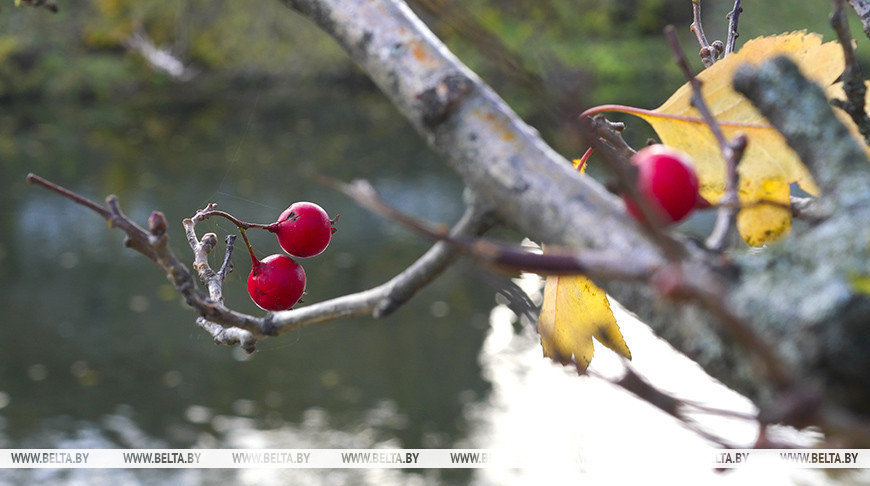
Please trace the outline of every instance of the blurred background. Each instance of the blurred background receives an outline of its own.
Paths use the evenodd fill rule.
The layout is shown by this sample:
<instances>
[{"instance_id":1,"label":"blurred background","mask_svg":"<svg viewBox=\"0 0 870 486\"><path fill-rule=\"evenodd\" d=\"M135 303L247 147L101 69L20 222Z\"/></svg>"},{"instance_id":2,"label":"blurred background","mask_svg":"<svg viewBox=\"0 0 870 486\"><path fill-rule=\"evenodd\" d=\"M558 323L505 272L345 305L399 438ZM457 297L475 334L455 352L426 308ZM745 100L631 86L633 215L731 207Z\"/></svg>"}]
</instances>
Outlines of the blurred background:
<instances>
[{"instance_id":1,"label":"blurred background","mask_svg":"<svg viewBox=\"0 0 870 486\"><path fill-rule=\"evenodd\" d=\"M462 213L462 185L333 42L279 2L104 0L58 3L60 12L14 7L11 0L0 5L0 323L0 448L214 448L473 447L571 453L559 466L510 470L416 470L316 471L198 470L0 471L0 485L51 480L71 484L197 484L219 480L247 484L525 484L533 480L599 477L617 482L645 480L645 470L597 471L594 458L617 451L714 447L672 419L602 380L582 377L543 360L530 322L517 316L498 293L509 281L462 261L387 320L363 318L314 326L263 342L255 355L212 344L154 264L122 246L122 235L94 214L23 180L31 171L99 201L114 192L128 214L143 223L154 208L166 213L176 255L191 260L180 222L211 201L243 220L268 223L293 201L312 199L340 218L338 234L324 255L302 261L308 275L307 303L377 286L423 254L429 243L311 181L312 171L341 179L368 178L389 202L430 221L452 223ZM681 28L687 53L697 50L690 33L691 5L688 0L552 0L533 2L505 0L412 0L412 7L442 39L568 158L583 152L570 120L585 107L609 102L654 108L683 82L660 33L668 22ZM627 313L617 312L638 369L662 388L722 407L751 412L748 402L719 386L653 336ZM793 9L788 1L745 0L739 40L804 28L833 37L826 21L831 3L817 0ZM241 252L224 288L228 305L241 311L259 313L246 294L247 259ZM688 467L673 473L674 482L746 483L762 477L741 471L723 474ZM705 426L747 447L754 440L754 424L706 418ZM705 28L710 39L724 39L729 2L704 2ZM764 484L824 483L831 478L815 472L774 471L763 475ZM252 242L260 257L280 250L272 236L251 231ZM618 372L618 361L602 349L592 366L605 374ZM236 229L224 220L210 220L197 228L223 237ZM640 121L631 120L626 137L637 144L653 134ZM538 278L525 275L514 281L540 301ZM781 431L798 441L811 442L813 435ZM500 231L495 236L519 243L522 236Z\"/></svg>"}]
</instances>

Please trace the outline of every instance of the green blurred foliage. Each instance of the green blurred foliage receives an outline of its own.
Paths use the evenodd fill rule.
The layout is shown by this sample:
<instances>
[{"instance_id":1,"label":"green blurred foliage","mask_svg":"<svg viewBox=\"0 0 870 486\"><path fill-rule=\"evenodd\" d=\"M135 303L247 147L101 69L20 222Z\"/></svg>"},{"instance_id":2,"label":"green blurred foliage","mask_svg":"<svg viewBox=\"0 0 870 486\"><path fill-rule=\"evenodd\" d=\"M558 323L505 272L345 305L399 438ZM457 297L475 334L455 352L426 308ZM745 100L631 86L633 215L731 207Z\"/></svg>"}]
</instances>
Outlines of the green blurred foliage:
<instances>
[{"instance_id":1,"label":"green blurred foliage","mask_svg":"<svg viewBox=\"0 0 870 486\"><path fill-rule=\"evenodd\" d=\"M512 77L476 38L475 31L484 30L493 33L510 53L520 60L523 68L540 76L548 89L573 94L564 85L564 77L574 77L574 90L582 95L581 104L617 103L651 107L667 98L684 80L672 62L672 55L662 33L666 25L676 24L686 53L691 56L699 47L688 27L692 21L692 3L688 0L544 0L532 2L516 0L408 0L412 5L460 57L510 98L513 105L524 109L532 90L518 91L506 78ZM790 8L786 0L743 0L739 42L760 36L802 29L824 33L830 40L833 36L827 21L830 4L818 1L798 9ZM724 39L727 31L726 15L734 4L729 0L702 2L702 17L709 40ZM861 35L860 26L852 13L853 33ZM694 58L696 69L701 69L700 59Z\"/></svg>"},{"instance_id":2,"label":"green blurred foliage","mask_svg":"<svg viewBox=\"0 0 870 486\"><path fill-rule=\"evenodd\" d=\"M116 96L126 97L132 91L169 85L171 80L165 74L155 71L138 55L129 51L125 45L133 33L145 33L156 46L167 49L185 64L194 67L203 74L196 79L204 89L227 87L227 83L279 76L296 80L312 78L321 74L344 74L348 69L345 56L335 44L312 25L276 1L246 2L191 0L164 2L153 0L92 0L85 2L61 3L58 15L40 9L4 7L0 12L0 99L21 98L40 96L107 99Z\"/></svg>"},{"instance_id":3,"label":"green blurred foliage","mask_svg":"<svg viewBox=\"0 0 870 486\"><path fill-rule=\"evenodd\" d=\"M96 97L127 96L131 90L168 84L168 79L124 47L133 33L145 32L155 45L168 49L180 59L204 73L197 81L206 86L223 87L228 82L282 78L296 81L354 72L338 47L315 27L276 1L242 2L223 0L179 0L167 3L156 0L90 0L85 2L61 3L58 15L31 8L4 8L0 14L0 97L35 95ZM517 89L499 56L491 56L494 42L482 42L477 37L483 31L525 70L541 79L548 90L570 94L575 91L583 104L609 102L649 105L649 99L663 99L680 81L679 72L671 66L670 55L660 33L667 23L686 27L681 30L688 53L696 48L688 27L693 13L688 0L541 0L533 2L514 0L408 0L412 5L460 57L481 73L525 113L535 110L537 101L523 98L542 87ZM740 39L804 28L828 33L826 15L830 7L823 2L800 9L786 8L786 1L745 0ZM711 40L725 35L725 14L731 7L731 1L703 2L705 26Z\"/></svg>"},{"instance_id":4,"label":"green blurred foliage","mask_svg":"<svg viewBox=\"0 0 870 486\"><path fill-rule=\"evenodd\" d=\"M0 100L25 100L42 97L103 101L141 97L174 96L175 92L207 98L225 97L240 89L266 90L310 83L353 81L353 87L370 86L341 50L326 34L275 0L244 2L224 0L178 0L170 3L153 0L90 0L76 3L63 2L57 15L43 9L4 7L0 13ZM522 116L536 126L557 149L567 154L580 150L568 121L585 107L605 103L616 103L653 108L666 99L684 81L660 32L668 24L678 25L686 53L693 53L698 46L688 28L693 14L689 0L537 0L408 0L410 5L462 60L487 80ZM805 28L831 36L827 24L828 4L818 1L798 9L789 8L788 0L744 0L739 42L758 36ZM186 84L152 68L141 56L126 47L130 36L142 32L157 46L167 49L200 74ZM727 24L725 18L732 1L703 2L705 29L710 40L724 38ZM632 141L642 140L652 132L642 130ZM852 14L856 36L862 32Z\"/></svg>"}]
</instances>

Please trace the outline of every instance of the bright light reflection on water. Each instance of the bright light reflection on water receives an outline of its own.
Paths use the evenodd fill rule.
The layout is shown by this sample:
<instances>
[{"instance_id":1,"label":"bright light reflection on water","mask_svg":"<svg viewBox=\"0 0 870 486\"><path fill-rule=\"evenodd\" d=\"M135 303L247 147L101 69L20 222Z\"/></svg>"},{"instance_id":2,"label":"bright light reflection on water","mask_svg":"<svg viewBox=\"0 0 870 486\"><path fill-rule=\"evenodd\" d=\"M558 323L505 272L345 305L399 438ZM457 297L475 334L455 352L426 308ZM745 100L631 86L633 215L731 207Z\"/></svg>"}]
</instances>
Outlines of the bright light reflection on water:
<instances>
[{"instance_id":1,"label":"bright light reflection on water","mask_svg":"<svg viewBox=\"0 0 870 486\"><path fill-rule=\"evenodd\" d=\"M669 416L600 378L578 377L572 370L541 359L540 342L528 322L517 323L517 317L507 306L497 305L490 313L490 329L479 356L485 378L492 383L492 392L482 399L469 401L464 415L472 425L467 437L449 446L460 448L482 448L515 460L513 469L491 467L471 471L469 485L517 485L571 482L578 484L646 484L651 477L666 477L670 484L729 484L800 485L829 484L831 478L821 470L749 469L716 472L702 461L669 461L675 457L711 459L716 447ZM239 400L234 408L238 416L216 414L204 406L191 405L185 414L189 423L209 425L220 437L203 431L193 442L195 448L301 449L314 448L402 448L401 441L383 432L402 428L408 420L393 402L385 400L368 410L358 424L334 428L329 412L316 407L308 409L297 423L277 419L267 431L251 417L253 403ZM241 485L413 485L442 484L438 472L388 469L285 470L269 469L209 470L109 470L21 470L0 472L0 485L46 482L77 485L204 484L218 481ZM614 309L626 339L632 346L634 368L658 387L686 399L737 412L753 412L752 403L706 376L697 365L677 353L617 304ZM52 443L59 448L166 448L169 443L145 434L132 418L133 411L123 406L97 423L77 423L71 428L47 422L42 437L34 438L37 443ZM697 416L699 426L740 446L749 447L757 434L756 424L742 420L710 416ZM623 365L613 353L599 346L591 368L603 376L618 377ZM777 436L810 447L818 435L784 428L775 430ZM840 484L861 484L868 476L851 473L838 477ZM539 301L537 277L518 280ZM10 447L3 431L6 424L0 416L0 447Z\"/></svg>"}]
</instances>

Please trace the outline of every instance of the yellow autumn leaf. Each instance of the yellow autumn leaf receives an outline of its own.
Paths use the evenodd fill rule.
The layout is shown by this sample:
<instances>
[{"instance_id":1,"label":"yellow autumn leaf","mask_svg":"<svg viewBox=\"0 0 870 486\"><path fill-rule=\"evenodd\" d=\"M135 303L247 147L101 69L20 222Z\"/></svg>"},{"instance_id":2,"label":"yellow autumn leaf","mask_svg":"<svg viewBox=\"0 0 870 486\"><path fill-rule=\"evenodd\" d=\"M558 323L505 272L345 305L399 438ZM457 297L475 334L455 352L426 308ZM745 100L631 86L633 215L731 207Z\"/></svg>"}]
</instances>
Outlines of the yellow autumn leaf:
<instances>
[{"instance_id":1,"label":"yellow autumn leaf","mask_svg":"<svg viewBox=\"0 0 870 486\"><path fill-rule=\"evenodd\" d=\"M802 31L750 40L737 52L730 55L699 74L704 100L729 140L739 133L747 134L749 142L738 169L741 180L739 195L742 204L747 207L738 215L738 229L746 242L753 245L764 244L788 233L791 226L791 215L787 207L789 200L789 184L796 183L809 194L818 195L818 189L809 172L778 131L774 129L749 101L732 88L733 73L743 64L757 65L778 55L787 55L799 66L804 75L824 87L830 86L844 70L843 49L835 42L822 43L820 35ZM691 86L687 82L656 110L645 110L620 107L601 111L621 111L639 116L652 125L664 144L680 149L692 156L700 184L700 194L709 201L716 202L724 195L726 168L719 147L710 129L690 102ZM758 204L758 201L772 201L777 204Z\"/></svg>"},{"instance_id":2,"label":"yellow autumn leaf","mask_svg":"<svg viewBox=\"0 0 870 486\"><path fill-rule=\"evenodd\" d=\"M611 309L605 292L583 276L548 276L545 283L544 300L537 326L541 339L544 355L564 365L574 362L579 373L583 374L593 358L593 337L612 350L631 360L631 354L623 338Z\"/></svg>"},{"instance_id":3,"label":"yellow autumn leaf","mask_svg":"<svg viewBox=\"0 0 870 486\"><path fill-rule=\"evenodd\" d=\"M818 188L806 168L778 131L768 125L763 117L747 99L732 89L732 77L737 68L745 63L756 65L779 55L787 55L798 64L805 76L823 86L830 86L843 71L843 49L835 42L822 43L820 35L797 32L751 40L743 48L700 73L697 78L702 81L702 93L707 104L729 139L741 131L749 136L749 144L738 169L741 180L739 195L741 202L749 207L738 214L738 229L746 242L755 246L772 241L788 233L791 225L791 215L788 209L790 183L796 183L810 194L818 194ZM701 195L711 201L718 201L725 191L725 165L716 142L707 125L700 120L686 121L655 116L643 115L644 119L651 124L664 143L681 149L693 156L701 185ZM698 119L701 115L690 103L691 87L687 82L654 112ZM760 200L772 200L784 206L754 204Z\"/></svg>"},{"instance_id":4,"label":"yellow autumn leaf","mask_svg":"<svg viewBox=\"0 0 870 486\"><path fill-rule=\"evenodd\" d=\"M822 43L820 34L796 33L753 39L737 52L718 62L697 76L702 83L702 94L706 103L729 139L739 132L747 133L750 141L740 167L740 174L743 179L763 181L783 179L789 183L796 182L810 194L818 194L818 189L808 171L785 142L784 138L772 127L747 99L732 89L732 77L737 68L744 64L757 65L778 55L787 55L796 62L805 76L823 86L830 86L842 73L844 65L842 49L836 42ZM714 201L723 195L725 182L725 167L716 142L707 126L700 118L700 113L690 104L691 86L687 83L682 86L664 103L650 114L639 115L651 124L666 145L671 145L686 151L695 158L696 169L702 182L702 196ZM692 118L690 120L675 119L655 114Z\"/></svg>"}]
</instances>

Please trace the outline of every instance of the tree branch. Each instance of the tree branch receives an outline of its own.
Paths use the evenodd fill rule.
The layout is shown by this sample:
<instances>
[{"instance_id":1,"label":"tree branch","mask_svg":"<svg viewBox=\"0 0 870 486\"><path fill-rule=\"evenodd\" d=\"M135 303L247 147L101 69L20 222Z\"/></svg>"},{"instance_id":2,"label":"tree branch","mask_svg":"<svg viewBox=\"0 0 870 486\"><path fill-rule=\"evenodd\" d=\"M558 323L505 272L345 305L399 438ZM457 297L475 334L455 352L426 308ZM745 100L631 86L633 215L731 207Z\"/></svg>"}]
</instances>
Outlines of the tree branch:
<instances>
[{"instance_id":1,"label":"tree branch","mask_svg":"<svg viewBox=\"0 0 870 486\"><path fill-rule=\"evenodd\" d=\"M156 263L185 299L186 303L201 314L195 322L213 337L217 344L232 345L238 344L248 352L253 352L259 338L278 335L300 327L345 318L369 314L382 318L400 307L459 258L459 253L447 243L440 241L404 271L378 287L303 307L257 317L231 310L224 305L222 290L223 280L232 267L231 258L235 236L228 236L226 253L220 269L216 272L208 265L208 256L218 243L215 233L206 233L200 240L195 233L195 224L219 212L210 212L212 205L183 221L188 242L194 254L194 268L208 289L208 296L197 289L191 272L175 256L168 245L167 223L161 212L154 211L149 218L147 232L121 212L116 195L108 196L106 208L76 193L33 174L28 174L27 183L39 185L90 209L108 221L111 227L120 229L126 234L125 245L144 255ZM449 234L455 236L478 235L494 224L490 212L472 200L463 216Z\"/></svg>"},{"instance_id":2,"label":"tree branch","mask_svg":"<svg viewBox=\"0 0 870 486\"><path fill-rule=\"evenodd\" d=\"M569 162L545 145L535 131L518 118L497 95L454 57L399 0L361 2L350 0L281 0L286 5L313 20L349 53L436 152L440 153L479 199L496 208L500 219L536 241L571 249L576 255L588 251L604 251L623 256L625 263L642 268L670 268L669 273L693 278L687 284L694 300L679 300L686 286L669 286L675 293L663 300L656 287L670 278L654 279L653 285L625 281L595 280L619 301L628 304L655 332L698 363L713 376L754 400L762 410L791 410L801 408L782 406L784 399L802 394L770 385L750 356L768 351L751 343L773 343L785 376L800 377L800 388L813 390L812 397L824 396L823 403L812 410L824 410L828 403L846 403L854 411L867 409L870 402L870 378L856 375L856 370L870 369L867 352L856 357L859 365L852 371L832 362L832 358L870 347L860 335L860 315L867 315L866 300L851 287L848 267L839 263L835 248L851 252L847 259L860 275L870 275L866 245L870 221L839 229L840 238L822 234L831 217L760 253L737 254L721 261L678 238L682 253L676 266L646 230L626 217L622 204L595 181L575 173ZM827 166L815 168L826 192L844 164L866 167L866 162L848 164L854 145L842 146L827 153ZM838 188L853 186L851 209L868 206L864 179L836 184ZM793 92L782 106L794 105L803 98ZM801 126L818 125L802 111ZM722 323L732 319L746 327L742 330ZM837 333L841 328L855 342L847 343ZM743 339L738 336L747 328L755 338ZM824 245L823 258L809 250ZM791 414L769 413L789 421ZM840 136L830 131L824 136Z\"/></svg>"},{"instance_id":3,"label":"tree branch","mask_svg":"<svg viewBox=\"0 0 870 486\"><path fill-rule=\"evenodd\" d=\"M403 304L459 258L460 254L447 243L438 242L416 261L402 272L383 284L368 290L291 310L274 313L269 319L272 333L276 335L304 326L336 319L370 314L376 317L383 317L391 313ZM472 202L462 217L450 232L452 236L479 235L493 224L488 211Z\"/></svg>"},{"instance_id":4,"label":"tree branch","mask_svg":"<svg viewBox=\"0 0 870 486\"><path fill-rule=\"evenodd\" d=\"M800 370L825 390L825 399L843 404L863 413L870 414L867 395L870 390L870 378L864 370L870 369L869 336L870 297L858 289L854 279L870 274L870 207L867 190L870 185L870 166L862 148L834 114L821 88L805 79L792 61L781 56L756 67L743 66L735 73L734 88L752 101L769 121L784 135L786 140L813 173L824 193L815 201L829 217L771 248L764 254L749 254L738 257L744 275L733 295L734 300L742 302L746 311L757 315L757 323L771 339L789 342L789 360L800 365Z\"/></svg>"}]
</instances>

